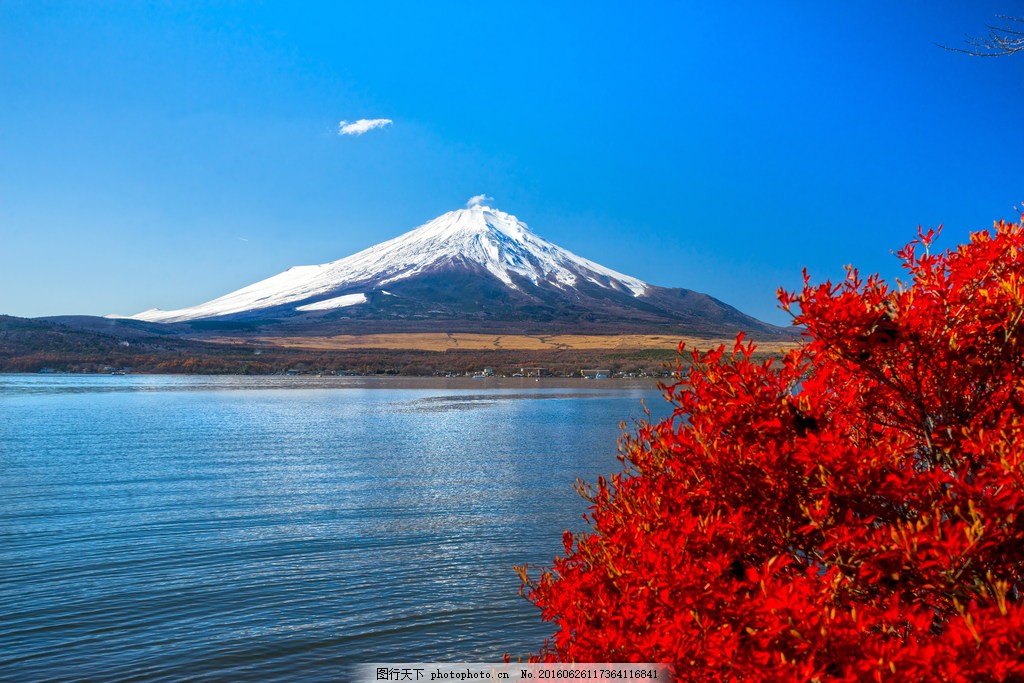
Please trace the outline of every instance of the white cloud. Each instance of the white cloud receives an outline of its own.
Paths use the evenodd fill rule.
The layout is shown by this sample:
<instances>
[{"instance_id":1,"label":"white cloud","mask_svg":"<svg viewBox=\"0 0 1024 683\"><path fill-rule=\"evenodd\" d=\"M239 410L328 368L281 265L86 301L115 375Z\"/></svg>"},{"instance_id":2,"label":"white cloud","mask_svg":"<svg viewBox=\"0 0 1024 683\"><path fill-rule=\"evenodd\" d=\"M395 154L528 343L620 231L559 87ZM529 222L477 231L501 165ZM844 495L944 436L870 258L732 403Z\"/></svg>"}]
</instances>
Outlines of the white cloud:
<instances>
[{"instance_id":1,"label":"white cloud","mask_svg":"<svg viewBox=\"0 0 1024 683\"><path fill-rule=\"evenodd\" d=\"M353 122L343 120L338 123L338 135L361 135L371 130L387 126L394 122L390 119L360 119Z\"/></svg>"},{"instance_id":2,"label":"white cloud","mask_svg":"<svg viewBox=\"0 0 1024 683\"><path fill-rule=\"evenodd\" d=\"M470 208L478 206L483 206L486 202L493 201L493 197L488 196L485 194L480 194L472 197L468 200L466 204L467 208Z\"/></svg>"}]
</instances>

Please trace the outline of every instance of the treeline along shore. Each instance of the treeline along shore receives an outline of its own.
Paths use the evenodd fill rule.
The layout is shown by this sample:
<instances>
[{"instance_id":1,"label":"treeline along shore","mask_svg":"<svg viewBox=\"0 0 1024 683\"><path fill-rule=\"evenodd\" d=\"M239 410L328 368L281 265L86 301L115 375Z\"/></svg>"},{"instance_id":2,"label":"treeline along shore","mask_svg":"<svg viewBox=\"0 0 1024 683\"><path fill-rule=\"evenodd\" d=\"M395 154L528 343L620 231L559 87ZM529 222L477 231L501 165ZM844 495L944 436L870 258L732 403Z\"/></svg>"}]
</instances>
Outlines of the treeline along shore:
<instances>
[{"instance_id":1,"label":"treeline along shore","mask_svg":"<svg viewBox=\"0 0 1024 683\"><path fill-rule=\"evenodd\" d=\"M225 338L213 341L184 338L175 334L111 334L72 327L52 321L0 316L0 372L40 373L55 372L92 373L126 372L160 374L313 374L430 376L492 374L507 376L666 376L676 365L678 340L671 335L580 336L575 340L560 336L557 342L534 346L496 336L490 345L463 335L447 345L424 342L422 337L395 335L388 343L380 334L366 337L367 348L360 348L360 340L349 335L335 345L322 338L275 340ZM711 346L728 340L687 340L689 345ZM766 344L763 355L771 355L787 344ZM527 348L501 348L503 342Z\"/></svg>"}]
</instances>

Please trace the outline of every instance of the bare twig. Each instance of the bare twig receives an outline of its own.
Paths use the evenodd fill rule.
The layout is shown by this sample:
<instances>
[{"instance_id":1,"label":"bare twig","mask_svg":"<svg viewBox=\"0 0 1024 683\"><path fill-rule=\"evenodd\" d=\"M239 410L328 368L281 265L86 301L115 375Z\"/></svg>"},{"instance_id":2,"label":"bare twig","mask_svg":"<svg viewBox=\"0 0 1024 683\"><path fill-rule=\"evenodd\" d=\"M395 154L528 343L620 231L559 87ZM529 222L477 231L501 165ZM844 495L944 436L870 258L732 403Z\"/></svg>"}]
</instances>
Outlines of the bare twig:
<instances>
[{"instance_id":1,"label":"bare twig","mask_svg":"<svg viewBox=\"0 0 1024 683\"><path fill-rule=\"evenodd\" d=\"M984 37L966 36L964 41L968 48L955 48L939 44L943 49L972 56L987 57L1007 56L1019 52L1024 52L1024 29L1024 18L1002 15L998 15L999 19L1003 20L1004 24L1000 26L986 24L989 33ZM1022 25L1020 28L1009 22L1016 22Z\"/></svg>"}]
</instances>

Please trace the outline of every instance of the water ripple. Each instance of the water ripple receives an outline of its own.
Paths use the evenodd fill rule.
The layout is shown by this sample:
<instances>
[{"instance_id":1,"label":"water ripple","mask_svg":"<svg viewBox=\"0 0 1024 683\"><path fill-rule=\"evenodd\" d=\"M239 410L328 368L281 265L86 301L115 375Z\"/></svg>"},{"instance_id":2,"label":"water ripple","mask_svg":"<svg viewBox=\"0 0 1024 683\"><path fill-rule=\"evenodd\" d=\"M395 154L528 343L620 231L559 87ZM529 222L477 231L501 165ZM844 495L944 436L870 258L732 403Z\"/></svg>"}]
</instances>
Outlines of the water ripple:
<instances>
[{"instance_id":1,"label":"water ripple","mask_svg":"<svg viewBox=\"0 0 1024 683\"><path fill-rule=\"evenodd\" d=\"M562 529L579 525L586 504L571 490L572 481L614 471L618 421L642 414L641 399L657 404L653 390L581 390L573 387L373 385L343 377L312 384L268 378L109 377L105 378L0 376L0 535L4 570L0 578L0 680L238 681L345 680L351 664L376 660L489 661L534 650L551 630L519 595L512 564L545 564L559 551Z\"/></svg>"}]
</instances>

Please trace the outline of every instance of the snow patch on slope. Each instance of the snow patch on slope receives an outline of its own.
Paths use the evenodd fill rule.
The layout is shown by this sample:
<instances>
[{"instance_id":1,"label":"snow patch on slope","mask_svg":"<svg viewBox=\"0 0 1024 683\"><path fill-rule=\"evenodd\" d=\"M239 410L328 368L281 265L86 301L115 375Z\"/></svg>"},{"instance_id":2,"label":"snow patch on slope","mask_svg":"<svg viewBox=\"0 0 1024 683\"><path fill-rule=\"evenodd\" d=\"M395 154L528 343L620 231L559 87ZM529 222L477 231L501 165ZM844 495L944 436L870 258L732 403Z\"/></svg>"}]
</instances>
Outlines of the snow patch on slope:
<instances>
[{"instance_id":1,"label":"snow patch on slope","mask_svg":"<svg viewBox=\"0 0 1024 683\"><path fill-rule=\"evenodd\" d=\"M310 304L296 307L297 311L308 311L325 310L348 307L368 302L365 292L356 294L349 294L331 298Z\"/></svg>"}]
</instances>

